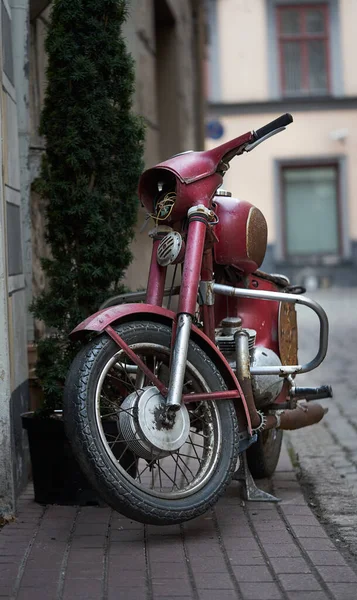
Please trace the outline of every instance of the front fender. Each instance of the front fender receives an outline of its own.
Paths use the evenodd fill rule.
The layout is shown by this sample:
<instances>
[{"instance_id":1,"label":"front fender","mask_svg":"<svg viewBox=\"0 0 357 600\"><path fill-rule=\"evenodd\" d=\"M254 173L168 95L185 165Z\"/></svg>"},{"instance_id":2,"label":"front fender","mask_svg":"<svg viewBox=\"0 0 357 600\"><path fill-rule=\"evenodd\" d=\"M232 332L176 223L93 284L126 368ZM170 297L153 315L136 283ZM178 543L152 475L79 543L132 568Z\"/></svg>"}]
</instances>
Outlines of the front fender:
<instances>
[{"instance_id":1,"label":"front fender","mask_svg":"<svg viewBox=\"0 0 357 600\"><path fill-rule=\"evenodd\" d=\"M128 317L134 315L138 317L148 315L153 320L170 323L175 319L175 313L167 309L158 306L141 303L130 303L112 306L101 310L90 316L82 322L71 332L69 337L74 340L82 338L86 331L94 331L100 333L104 331L109 325L116 321L129 320Z\"/></svg>"},{"instance_id":2,"label":"front fender","mask_svg":"<svg viewBox=\"0 0 357 600\"><path fill-rule=\"evenodd\" d=\"M154 305L140 303L132 303L113 306L99 311L89 317L81 323L71 332L69 337L74 340L81 339L86 333L91 331L101 333L111 324L123 321L128 321L136 318L141 319L146 317L152 320L167 324L171 326L176 318L176 313L165 308ZM194 342L207 354L217 367L225 381L228 389L240 389L236 376L226 359L217 347L200 329L193 325L191 337ZM244 411L239 411L245 419L249 432L251 432L251 423L248 408L243 394L241 394L241 401ZM238 409L239 403L236 403Z\"/></svg>"}]
</instances>

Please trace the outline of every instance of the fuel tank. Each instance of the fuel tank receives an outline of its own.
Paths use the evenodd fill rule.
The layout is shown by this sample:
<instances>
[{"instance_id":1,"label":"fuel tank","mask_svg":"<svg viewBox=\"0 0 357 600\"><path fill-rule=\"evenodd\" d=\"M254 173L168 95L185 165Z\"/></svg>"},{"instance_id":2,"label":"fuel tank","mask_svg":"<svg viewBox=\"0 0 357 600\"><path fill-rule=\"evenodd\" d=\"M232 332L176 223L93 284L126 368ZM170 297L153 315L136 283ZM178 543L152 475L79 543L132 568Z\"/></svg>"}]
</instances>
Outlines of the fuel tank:
<instances>
[{"instance_id":1,"label":"fuel tank","mask_svg":"<svg viewBox=\"0 0 357 600\"><path fill-rule=\"evenodd\" d=\"M246 275L255 272L263 262L267 246L267 223L261 211L248 202L233 198L229 192L219 190L214 198L213 207L219 221L215 227L215 232L218 239L214 246L214 259L217 265L233 265Z\"/></svg>"}]
</instances>

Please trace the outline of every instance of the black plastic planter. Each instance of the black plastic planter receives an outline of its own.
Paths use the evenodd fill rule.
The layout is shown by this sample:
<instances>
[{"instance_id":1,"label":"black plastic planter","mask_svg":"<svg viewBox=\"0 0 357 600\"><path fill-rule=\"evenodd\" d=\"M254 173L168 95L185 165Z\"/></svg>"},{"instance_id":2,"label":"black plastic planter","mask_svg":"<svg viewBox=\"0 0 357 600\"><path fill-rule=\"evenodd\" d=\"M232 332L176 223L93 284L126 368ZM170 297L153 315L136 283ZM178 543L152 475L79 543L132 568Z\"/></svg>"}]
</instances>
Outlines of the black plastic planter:
<instances>
[{"instance_id":1,"label":"black plastic planter","mask_svg":"<svg viewBox=\"0 0 357 600\"><path fill-rule=\"evenodd\" d=\"M64 431L64 425L61 418L51 418L35 417L33 412L22 414L22 421L23 427L28 433L35 497L35 501L42 504L79 505L93 505L102 504L100 498L81 471ZM116 427L115 422L108 425Z\"/></svg>"}]
</instances>

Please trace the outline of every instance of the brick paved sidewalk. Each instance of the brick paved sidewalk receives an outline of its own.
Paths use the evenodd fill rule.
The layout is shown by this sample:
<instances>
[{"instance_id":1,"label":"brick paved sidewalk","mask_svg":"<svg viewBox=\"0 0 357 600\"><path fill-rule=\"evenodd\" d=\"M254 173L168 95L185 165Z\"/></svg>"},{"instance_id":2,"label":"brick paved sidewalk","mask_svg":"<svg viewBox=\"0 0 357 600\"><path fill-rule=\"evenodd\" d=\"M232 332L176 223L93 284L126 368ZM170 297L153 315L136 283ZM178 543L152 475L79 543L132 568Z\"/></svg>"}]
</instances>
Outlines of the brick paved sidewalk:
<instances>
[{"instance_id":1,"label":"brick paved sidewalk","mask_svg":"<svg viewBox=\"0 0 357 600\"><path fill-rule=\"evenodd\" d=\"M238 483L234 482L212 512L182 526L158 527L141 525L125 518L107 508L88 507L84 508L51 506L45 508L35 504L30 490L21 498L17 521L6 526L0 531L0 598L27 600L271 600L279 599L296 600L355 600L357 579L355 572L336 548L306 503L285 449L273 481L273 491L283 499L279 506L262 503L245 503L240 500Z\"/></svg>"}]
</instances>

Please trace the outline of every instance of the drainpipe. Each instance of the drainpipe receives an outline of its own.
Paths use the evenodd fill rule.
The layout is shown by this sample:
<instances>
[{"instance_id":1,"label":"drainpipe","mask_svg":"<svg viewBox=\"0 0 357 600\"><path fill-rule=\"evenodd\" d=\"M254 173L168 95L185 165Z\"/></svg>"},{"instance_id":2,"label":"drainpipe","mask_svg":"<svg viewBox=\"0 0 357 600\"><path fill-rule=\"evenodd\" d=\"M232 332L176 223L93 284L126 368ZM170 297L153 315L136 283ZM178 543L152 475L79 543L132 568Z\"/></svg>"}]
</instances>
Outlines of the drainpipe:
<instances>
[{"instance_id":1,"label":"drainpipe","mask_svg":"<svg viewBox=\"0 0 357 600\"><path fill-rule=\"evenodd\" d=\"M194 29L194 44L195 78L195 96L194 100L195 104L196 140L196 150L203 150L205 142L205 129L204 125L205 119L205 111L204 76L205 42L205 10L203 0L192 0L192 6Z\"/></svg>"}]
</instances>

